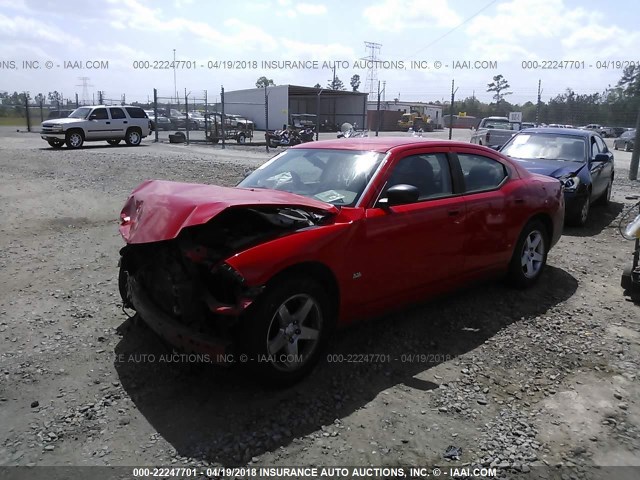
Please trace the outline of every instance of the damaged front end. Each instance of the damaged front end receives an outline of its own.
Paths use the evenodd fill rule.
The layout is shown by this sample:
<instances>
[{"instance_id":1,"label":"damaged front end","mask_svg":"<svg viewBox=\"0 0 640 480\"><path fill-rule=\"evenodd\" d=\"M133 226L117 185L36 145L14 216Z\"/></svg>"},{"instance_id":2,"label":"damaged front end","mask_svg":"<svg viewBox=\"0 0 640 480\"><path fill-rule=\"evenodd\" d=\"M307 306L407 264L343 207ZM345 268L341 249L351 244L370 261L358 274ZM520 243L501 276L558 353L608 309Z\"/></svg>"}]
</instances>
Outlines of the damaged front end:
<instances>
[{"instance_id":1,"label":"damaged front end","mask_svg":"<svg viewBox=\"0 0 640 480\"><path fill-rule=\"evenodd\" d=\"M204 224L183 228L176 238L148 243L130 243L121 250L119 287L124 306L135 310L149 327L173 346L185 352L208 354L211 363L223 363L233 351L243 313L247 310L264 289L264 285L248 285L242 275L225 261L237 253L303 229L313 228L327 221L332 214L308 208L281 206L253 206L226 209ZM131 220L123 215L123 223Z\"/></svg>"}]
</instances>

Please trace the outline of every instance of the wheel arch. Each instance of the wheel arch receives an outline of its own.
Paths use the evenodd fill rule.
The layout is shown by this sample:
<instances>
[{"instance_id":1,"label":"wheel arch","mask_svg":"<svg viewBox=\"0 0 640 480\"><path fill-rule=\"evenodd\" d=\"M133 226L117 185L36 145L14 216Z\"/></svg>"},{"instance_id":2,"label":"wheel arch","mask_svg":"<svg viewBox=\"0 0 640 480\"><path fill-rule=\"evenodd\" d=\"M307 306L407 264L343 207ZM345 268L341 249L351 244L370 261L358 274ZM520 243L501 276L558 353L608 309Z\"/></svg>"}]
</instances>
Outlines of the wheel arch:
<instances>
[{"instance_id":1,"label":"wheel arch","mask_svg":"<svg viewBox=\"0 0 640 480\"><path fill-rule=\"evenodd\" d=\"M327 291L328 297L331 301L332 314L337 317L340 307L340 288L337 278L334 273L326 264L316 261L304 261L306 262L297 263L286 267L273 276L267 283L267 285L273 284L285 277L292 276L308 276L318 281Z\"/></svg>"}]
</instances>

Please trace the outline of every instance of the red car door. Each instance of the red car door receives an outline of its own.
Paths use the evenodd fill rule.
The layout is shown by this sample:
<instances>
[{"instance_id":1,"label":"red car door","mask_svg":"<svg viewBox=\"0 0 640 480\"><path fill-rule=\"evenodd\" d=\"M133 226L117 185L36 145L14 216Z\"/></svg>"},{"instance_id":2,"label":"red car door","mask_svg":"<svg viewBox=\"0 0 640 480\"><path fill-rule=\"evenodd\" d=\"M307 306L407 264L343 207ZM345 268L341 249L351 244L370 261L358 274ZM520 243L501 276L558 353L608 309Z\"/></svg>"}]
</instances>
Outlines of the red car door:
<instances>
[{"instance_id":1,"label":"red car door","mask_svg":"<svg viewBox=\"0 0 640 480\"><path fill-rule=\"evenodd\" d=\"M457 150L456 158L464 180L465 189L466 211L465 224L467 231L465 249L465 272L470 276L489 270L506 267L513 247L513 240L509 234L511 223L522 220L508 214L514 201L506 187L509 177L509 170L506 165L482 151L462 148Z\"/></svg>"},{"instance_id":2,"label":"red car door","mask_svg":"<svg viewBox=\"0 0 640 480\"><path fill-rule=\"evenodd\" d=\"M461 273L464 261L464 234L465 198L456 193L453 185L448 157L444 152L434 153L417 153L413 152L391 160L379 179L384 185L379 199L366 208L364 220L360 224L354 249L348 261L354 265L354 288L363 305L368 305L373 311L400 298L414 295L429 289L435 290ZM381 206L380 199L384 199L386 189L399 184L415 185L420 193L418 202L393 206Z\"/></svg>"}]
</instances>

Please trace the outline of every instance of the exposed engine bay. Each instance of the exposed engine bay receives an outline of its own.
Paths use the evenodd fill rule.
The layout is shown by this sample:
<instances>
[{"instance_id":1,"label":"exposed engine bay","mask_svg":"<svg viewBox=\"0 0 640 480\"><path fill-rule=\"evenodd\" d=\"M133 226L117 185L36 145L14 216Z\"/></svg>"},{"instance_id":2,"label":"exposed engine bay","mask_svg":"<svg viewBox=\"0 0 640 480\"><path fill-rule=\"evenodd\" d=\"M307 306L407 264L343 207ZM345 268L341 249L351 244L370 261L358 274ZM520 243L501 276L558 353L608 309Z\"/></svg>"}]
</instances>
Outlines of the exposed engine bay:
<instances>
[{"instance_id":1,"label":"exposed engine bay","mask_svg":"<svg viewBox=\"0 0 640 480\"><path fill-rule=\"evenodd\" d=\"M205 224L184 228L175 239L150 243L126 245L121 251L119 285L124 307L136 309L137 298L132 287L135 282L158 309L194 331L211 336L228 338L242 313L265 287L249 288L240 273L224 262L226 258L259 244L320 224L329 217L328 213L292 207L243 207L226 209Z\"/></svg>"}]
</instances>

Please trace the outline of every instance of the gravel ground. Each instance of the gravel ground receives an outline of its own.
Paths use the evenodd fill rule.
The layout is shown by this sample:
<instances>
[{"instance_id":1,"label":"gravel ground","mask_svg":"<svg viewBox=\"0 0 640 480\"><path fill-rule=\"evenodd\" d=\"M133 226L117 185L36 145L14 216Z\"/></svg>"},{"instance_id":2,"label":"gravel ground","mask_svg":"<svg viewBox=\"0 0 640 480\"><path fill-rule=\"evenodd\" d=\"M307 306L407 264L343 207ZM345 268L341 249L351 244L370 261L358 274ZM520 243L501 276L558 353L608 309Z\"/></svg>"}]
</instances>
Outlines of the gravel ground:
<instances>
[{"instance_id":1,"label":"gravel ground","mask_svg":"<svg viewBox=\"0 0 640 480\"><path fill-rule=\"evenodd\" d=\"M640 182L625 181L630 153L616 152L617 178L611 206L593 210L593 217L585 229L569 229L549 256L549 267L542 281L530 291L516 291L499 282L478 285L435 301L352 327L335 336L328 353L330 359L360 354L381 354L392 361L364 362L323 362L306 381L284 391L265 390L229 370L177 361L147 329L126 319L117 290L117 252L122 246L116 220L127 194L142 181L151 178L233 185L244 173L270 157L262 148L156 144L147 139L138 149L90 144L80 151L52 150L38 136L0 128L0 465L41 466L86 465L366 466L495 467L501 475L577 478L601 478L593 466L640 466L639 306L625 298L618 282L633 246L618 235L616 225L629 193L638 193ZM459 459L447 460L442 456L449 445L461 448ZM469 132L453 132L465 140Z\"/></svg>"}]
</instances>

